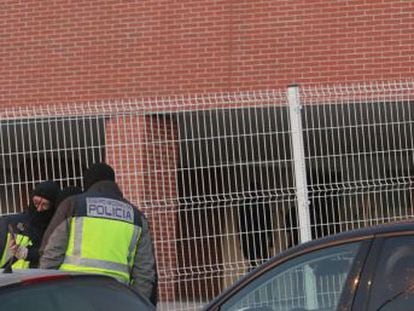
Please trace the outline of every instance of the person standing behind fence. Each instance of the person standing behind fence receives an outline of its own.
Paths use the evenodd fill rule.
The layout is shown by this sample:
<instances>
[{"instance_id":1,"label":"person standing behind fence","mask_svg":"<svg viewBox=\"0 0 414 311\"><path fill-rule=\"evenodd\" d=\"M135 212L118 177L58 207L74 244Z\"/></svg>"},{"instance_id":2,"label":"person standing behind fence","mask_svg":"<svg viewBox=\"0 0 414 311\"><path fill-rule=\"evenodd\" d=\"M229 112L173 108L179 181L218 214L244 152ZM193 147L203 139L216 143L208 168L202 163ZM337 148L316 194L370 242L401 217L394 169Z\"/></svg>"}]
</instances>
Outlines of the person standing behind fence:
<instances>
[{"instance_id":1,"label":"person standing behind fence","mask_svg":"<svg viewBox=\"0 0 414 311\"><path fill-rule=\"evenodd\" d=\"M43 235L55 211L55 206L56 200L60 193L60 189L57 183L53 181L45 181L36 185L31 195L27 211L24 212L27 214L27 222L21 222L17 224L15 230L17 235L13 238L9 236L9 251L13 256L7 264L12 264L13 268L37 268L40 256L39 249Z\"/></svg>"},{"instance_id":2,"label":"person standing behind fence","mask_svg":"<svg viewBox=\"0 0 414 311\"><path fill-rule=\"evenodd\" d=\"M157 301L157 278L155 258L147 220L139 210L126 200L115 181L115 174L112 168L104 163L98 163L91 166L84 174L84 182L85 192L71 197L62 202L61 208L66 210L66 216L49 237L40 260L40 268L94 273L108 275L130 285L132 289L146 297L155 305Z\"/></svg>"},{"instance_id":3,"label":"person standing behind fence","mask_svg":"<svg viewBox=\"0 0 414 311\"><path fill-rule=\"evenodd\" d=\"M45 247L50 236L53 232L56 227L65 219L67 210L66 212L65 206L60 204L68 198L75 195L82 193L82 188L75 186L68 186L63 188L56 200L55 207L56 205L56 211L45 232L43 236L39 251L41 257Z\"/></svg>"}]
</instances>

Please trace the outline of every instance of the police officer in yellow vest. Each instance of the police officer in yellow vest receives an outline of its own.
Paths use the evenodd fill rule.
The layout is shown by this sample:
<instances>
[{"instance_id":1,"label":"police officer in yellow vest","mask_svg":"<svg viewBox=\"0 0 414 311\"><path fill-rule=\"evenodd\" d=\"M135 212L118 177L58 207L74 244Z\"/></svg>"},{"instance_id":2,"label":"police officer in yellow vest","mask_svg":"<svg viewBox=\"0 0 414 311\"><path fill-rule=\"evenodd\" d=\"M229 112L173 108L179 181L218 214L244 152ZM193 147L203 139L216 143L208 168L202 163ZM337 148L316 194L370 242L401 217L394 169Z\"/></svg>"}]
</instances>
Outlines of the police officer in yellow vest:
<instances>
[{"instance_id":1,"label":"police officer in yellow vest","mask_svg":"<svg viewBox=\"0 0 414 311\"><path fill-rule=\"evenodd\" d=\"M13 238L8 232L6 240L6 245L8 245L8 250L4 250L0 261L3 267L6 261L14 268L37 268L40 256L39 251L43 235L55 211L55 202L60 192L60 189L57 183L53 181L45 181L36 185L31 195L28 208L24 213L10 217L10 221L5 220L2 224L2 227L11 224L15 235ZM13 221L14 218L20 221ZM8 258L11 254L12 258Z\"/></svg>"},{"instance_id":2,"label":"police officer in yellow vest","mask_svg":"<svg viewBox=\"0 0 414 311\"><path fill-rule=\"evenodd\" d=\"M81 194L70 197L63 201L50 225L52 232L48 238L40 259L40 268L94 273L112 276L120 281L130 285L133 289L149 299L152 303L156 304L157 277L154 253L147 220L141 212L124 198L122 193L115 182L115 174L112 168L104 163L98 163L91 166L84 174L84 183L85 191Z\"/></svg>"},{"instance_id":3,"label":"police officer in yellow vest","mask_svg":"<svg viewBox=\"0 0 414 311\"><path fill-rule=\"evenodd\" d=\"M13 263L15 267L21 266L16 261L17 259L13 258L11 253L10 246L12 243L12 237L10 231L10 227L15 234L15 239L19 245L27 246L31 243L29 237L25 234L30 220L29 213L20 213L18 214L7 215L0 217L0 267L4 268L12 265ZM29 263L25 261L24 266L28 267Z\"/></svg>"}]
</instances>

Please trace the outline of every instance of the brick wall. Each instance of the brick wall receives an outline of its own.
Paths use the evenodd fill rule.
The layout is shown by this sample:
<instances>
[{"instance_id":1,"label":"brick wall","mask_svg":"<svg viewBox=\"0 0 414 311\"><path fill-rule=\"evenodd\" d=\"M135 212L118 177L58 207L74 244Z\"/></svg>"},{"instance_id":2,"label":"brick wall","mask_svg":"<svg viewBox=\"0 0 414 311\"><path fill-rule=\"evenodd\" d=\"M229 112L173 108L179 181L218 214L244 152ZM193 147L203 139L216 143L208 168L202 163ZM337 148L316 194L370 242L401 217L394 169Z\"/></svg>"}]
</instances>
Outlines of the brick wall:
<instances>
[{"instance_id":1,"label":"brick wall","mask_svg":"<svg viewBox=\"0 0 414 311\"><path fill-rule=\"evenodd\" d=\"M414 0L301 0L293 2L286 0L244 0L236 1L186 0L178 1L156 0L139 1L71 0L40 1L36 0L3 0L0 4L0 106L4 107L19 104L67 103L109 99L185 93L257 89L283 87L293 82L305 84L412 78L414 68L413 49L414 43Z\"/></svg>"}]
</instances>

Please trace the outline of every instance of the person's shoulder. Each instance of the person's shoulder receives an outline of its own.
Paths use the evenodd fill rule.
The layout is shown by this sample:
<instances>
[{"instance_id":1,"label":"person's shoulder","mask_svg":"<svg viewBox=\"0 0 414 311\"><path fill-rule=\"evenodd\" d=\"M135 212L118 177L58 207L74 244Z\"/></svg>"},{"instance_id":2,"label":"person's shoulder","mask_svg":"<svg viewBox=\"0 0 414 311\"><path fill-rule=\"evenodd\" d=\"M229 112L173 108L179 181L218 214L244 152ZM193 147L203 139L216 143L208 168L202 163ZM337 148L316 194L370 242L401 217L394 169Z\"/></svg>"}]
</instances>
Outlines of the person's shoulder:
<instances>
[{"instance_id":1,"label":"person's shoulder","mask_svg":"<svg viewBox=\"0 0 414 311\"><path fill-rule=\"evenodd\" d=\"M70 216L74 213L72 212L81 205L80 203L83 199L83 193L79 194L72 195L68 197L61 201L61 202L57 208L56 213L60 215Z\"/></svg>"},{"instance_id":2,"label":"person's shoulder","mask_svg":"<svg viewBox=\"0 0 414 311\"><path fill-rule=\"evenodd\" d=\"M26 224L30 222L32 215L26 212L22 212L22 213L6 215L0 216L0 224L8 226L6 225L10 224L15 225L19 223L21 223Z\"/></svg>"}]
</instances>

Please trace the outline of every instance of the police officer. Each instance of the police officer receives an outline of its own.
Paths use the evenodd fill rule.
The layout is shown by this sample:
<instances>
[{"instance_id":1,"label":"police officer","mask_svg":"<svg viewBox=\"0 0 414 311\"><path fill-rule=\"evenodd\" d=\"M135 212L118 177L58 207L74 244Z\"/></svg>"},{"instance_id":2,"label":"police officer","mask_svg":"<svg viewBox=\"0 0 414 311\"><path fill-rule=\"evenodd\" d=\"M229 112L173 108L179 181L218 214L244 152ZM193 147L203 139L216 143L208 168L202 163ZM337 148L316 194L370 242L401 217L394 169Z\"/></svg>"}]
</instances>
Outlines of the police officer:
<instances>
[{"instance_id":1,"label":"police officer","mask_svg":"<svg viewBox=\"0 0 414 311\"><path fill-rule=\"evenodd\" d=\"M0 217L0 267L10 266L16 262L16 260L11 252L9 248L12 242L10 241L13 239L10 231L10 227L11 227L15 235L14 239L25 246L29 243L29 237L25 233L27 227L30 221L29 213L24 212L19 214L7 215ZM23 266L29 266L26 262ZM16 263L16 267L18 266Z\"/></svg>"},{"instance_id":2,"label":"police officer","mask_svg":"<svg viewBox=\"0 0 414 311\"><path fill-rule=\"evenodd\" d=\"M104 163L98 163L91 166L84 174L84 185L85 191L81 194L69 197L60 204L61 215L55 215L53 222L53 231L47 241L40 260L40 268L85 272L108 275L130 285L133 289L149 299L152 303L156 304L157 277L154 253L147 220L139 210L126 200L115 181L115 174L112 168Z\"/></svg>"},{"instance_id":3,"label":"police officer","mask_svg":"<svg viewBox=\"0 0 414 311\"><path fill-rule=\"evenodd\" d=\"M7 235L7 242L2 244L9 247L3 249L3 253L0 261L3 266L7 260L11 260L14 268L37 268L40 256L39 249L43 235L55 211L55 202L60 193L60 189L57 183L53 181L45 181L36 185L31 195L27 210L23 213L4 218L1 223L2 233L10 223L14 229L15 237ZM11 253L14 258L7 259Z\"/></svg>"}]
</instances>

